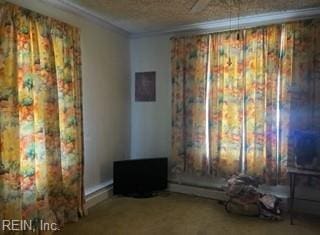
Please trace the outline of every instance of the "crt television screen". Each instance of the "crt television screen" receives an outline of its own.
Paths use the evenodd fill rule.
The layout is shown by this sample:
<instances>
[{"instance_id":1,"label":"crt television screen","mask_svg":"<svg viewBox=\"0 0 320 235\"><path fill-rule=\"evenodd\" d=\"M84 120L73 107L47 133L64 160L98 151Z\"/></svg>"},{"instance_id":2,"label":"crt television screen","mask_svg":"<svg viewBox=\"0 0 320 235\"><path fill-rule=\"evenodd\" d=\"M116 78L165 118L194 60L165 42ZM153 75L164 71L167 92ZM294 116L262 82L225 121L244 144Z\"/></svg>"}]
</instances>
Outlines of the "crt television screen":
<instances>
[{"instance_id":1,"label":"crt television screen","mask_svg":"<svg viewBox=\"0 0 320 235\"><path fill-rule=\"evenodd\" d=\"M135 160L115 161L114 164L114 186L113 188L114 194L139 194L150 193L156 191L162 190L167 188L168 158L154 158L152 159L143 159Z\"/></svg>"}]
</instances>

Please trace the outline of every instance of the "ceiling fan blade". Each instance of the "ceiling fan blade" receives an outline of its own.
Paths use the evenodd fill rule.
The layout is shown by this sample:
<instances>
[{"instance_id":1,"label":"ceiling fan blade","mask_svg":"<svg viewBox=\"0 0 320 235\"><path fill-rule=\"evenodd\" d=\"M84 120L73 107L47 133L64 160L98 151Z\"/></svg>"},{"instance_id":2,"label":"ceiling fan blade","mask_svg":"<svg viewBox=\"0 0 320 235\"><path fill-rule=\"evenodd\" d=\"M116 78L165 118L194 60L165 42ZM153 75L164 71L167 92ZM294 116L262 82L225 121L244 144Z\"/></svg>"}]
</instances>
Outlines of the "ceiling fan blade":
<instances>
[{"instance_id":1,"label":"ceiling fan blade","mask_svg":"<svg viewBox=\"0 0 320 235\"><path fill-rule=\"evenodd\" d=\"M212 0L198 0L198 2L197 0L191 9L190 13L198 13L204 10L208 5L211 1Z\"/></svg>"}]
</instances>

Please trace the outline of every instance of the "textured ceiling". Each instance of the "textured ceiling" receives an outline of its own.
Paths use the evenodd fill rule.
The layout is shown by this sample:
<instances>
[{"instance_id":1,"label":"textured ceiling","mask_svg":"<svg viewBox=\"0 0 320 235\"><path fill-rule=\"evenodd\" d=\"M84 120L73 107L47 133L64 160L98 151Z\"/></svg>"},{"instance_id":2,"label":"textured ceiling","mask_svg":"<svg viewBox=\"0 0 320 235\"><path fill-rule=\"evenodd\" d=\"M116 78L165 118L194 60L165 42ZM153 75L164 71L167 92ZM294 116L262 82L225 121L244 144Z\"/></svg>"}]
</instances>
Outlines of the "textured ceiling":
<instances>
[{"instance_id":1,"label":"textured ceiling","mask_svg":"<svg viewBox=\"0 0 320 235\"><path fill-rule=\"evenodd\" d=\"M203 11L196 13L189 12L197 0L66 0L90 11L98 14L111 23L131 33L139 33L157 31L163 30L177 26L228 18L231 10L232 17L237 17L240 4L240 16L244 16L270 12L316 7L320 7L320 0L212 0L209 4ZM229 6L230 2L232 1L230 9Z\"/></svg>"}]
</instances>

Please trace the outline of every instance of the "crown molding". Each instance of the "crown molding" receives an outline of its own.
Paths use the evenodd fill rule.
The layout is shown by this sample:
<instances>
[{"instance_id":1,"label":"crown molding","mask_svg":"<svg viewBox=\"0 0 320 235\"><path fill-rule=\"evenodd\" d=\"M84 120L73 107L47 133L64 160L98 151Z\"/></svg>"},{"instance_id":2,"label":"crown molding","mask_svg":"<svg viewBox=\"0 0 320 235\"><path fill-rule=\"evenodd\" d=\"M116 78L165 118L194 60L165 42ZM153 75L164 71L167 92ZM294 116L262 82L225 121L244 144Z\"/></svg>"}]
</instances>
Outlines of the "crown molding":
<instances>
[{"instance_id":1,"label":"crown molding","mask_svg":"<svg viewBox=\"0 0 320 235\"><path fill-rule=\"evenodd\" d=\"M165 35L174 35L178 36L180 35L197 34L217 32L237 29L239 24L239 28L246 28L274 24L307 19L316 18L320 17L320 7L316 8L310 8L294 10L283 11L273 12L241 17L239 19L239 23L237 17L231 18L231 21L229 18L218 20L210 21L199 23L191 24L174 27L164 30L151 32L137 33L131 33L129 38L136 38L156 36Z\"/></svg>"},{"instance_id":2,"label":"crown molding","mask_svg":"<svg viewBox=\"0 0 320 235\"><path fill-rule=\"evenodd\" d=\"M130 33L126 30L111 23L104 17L97 13L80 6L69 1L65 0L41 0L42 2L47 3L53 6L63 10L74 13L74 14L82 16L87 19L107 29L118 33L126 37L130 37Z\"/></svg>"},{"instance_id":3,"label":"crown molding","mask_svg":"<svg viewBox=\"0 0 320 235\"><path fill-rule=\"evenodd\" d=\"M120 27L111 22L103 16L93 11L87 9L71 2L67 0L41 0L41 1L52 5L63 10L66 10L75 14L80 15L106 28L106 29L114 31L127 37L136 38L166 35L178 35L200 34L216 32L237 29L239 24L239 28L247 28L293 21L320 17L320 7L293 10L281 11L245 16L239 18L235 17L230 20L229 18L192 24L182 25L157 31L150 31L139 33L132 33L123 28Z\"/></svg>"}]
</instances>

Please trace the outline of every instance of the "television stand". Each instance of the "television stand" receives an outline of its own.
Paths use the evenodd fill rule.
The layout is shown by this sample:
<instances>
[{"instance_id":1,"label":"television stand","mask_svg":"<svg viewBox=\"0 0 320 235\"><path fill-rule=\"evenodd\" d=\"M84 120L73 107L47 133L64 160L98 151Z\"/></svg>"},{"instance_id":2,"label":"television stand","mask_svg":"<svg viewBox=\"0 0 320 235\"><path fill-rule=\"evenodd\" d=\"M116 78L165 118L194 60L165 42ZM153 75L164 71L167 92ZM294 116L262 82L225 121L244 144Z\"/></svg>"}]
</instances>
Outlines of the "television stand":
<instances>
[{"instance_id":1,"label":"television stand","mask_svg":"<svg viewBox=\"0 0 320 235\"><path fill-rule=\"evenodd\" d=\"M289 208L290 216L290 224L293 225L293 211L295 196L296 178L296 176L301 175L312 177L319 177L320 179L320 171L315 171L299 169L292 167L288 167L288 171L290 183L290 204ZM301 200L309 201L314 202L320 202L320 201L303 198L298 198Z\"/></svg>"}]
</instances>

